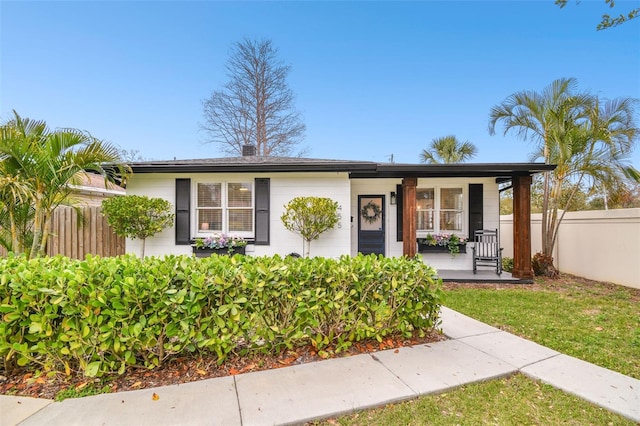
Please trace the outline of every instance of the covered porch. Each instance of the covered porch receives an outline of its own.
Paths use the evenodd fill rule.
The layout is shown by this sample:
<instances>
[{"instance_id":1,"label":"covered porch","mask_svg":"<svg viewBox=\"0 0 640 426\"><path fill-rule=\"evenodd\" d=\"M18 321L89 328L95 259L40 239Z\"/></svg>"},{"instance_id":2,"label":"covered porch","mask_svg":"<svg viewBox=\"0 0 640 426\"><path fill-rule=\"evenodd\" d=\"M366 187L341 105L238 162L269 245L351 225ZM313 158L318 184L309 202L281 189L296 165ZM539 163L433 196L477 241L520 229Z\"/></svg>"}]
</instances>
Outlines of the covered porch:
<instances>
[{"instance_id":1,"label":"covered porch","mask_svg":"<svg viewBox=\"0 0 640 426\"><path fill-rule=\"evenodd\" d=\"M516 281L521 280L532 282L533 278L533 273L531 261L530 200L530 189L532 181L531 171L526 175L522 173L514 174L509 178L514 193L513 202L514 231L513 235L514 259L514 268L508 279L505 275L504 280ZM405 206L403 213L403 242L403 254L410 257L415 256L416 252L416 244L412 242L416 240L416 191L417 177L408 177L403 179L402 187ZM464 282L475 282L500 280L505 272L500 275L492 271L484 271L480 270L475 274L471 271L456 271L457 281L461 280L465 277ZM473 227L469 233L469 241L473 244ZM503 182L508 180L497 176L496 180ZM482 229L482 223L480 222L475 229ZM450 273L447 280L454 281ZM446 274L441 277L444 281Z\"/></svg>"},{"instance_id":2,"label":"covered porch","mask_svg":"<svg viewBox=\"0 0 640 426\"><path fill-rule=\"evenodd\" d=\"M513 212L514 222L513 245L514 266L512 273L496 274L495 270L480 270L475 274L460 263L460 271L454 264L441 264L436 267L444 281L477 282L531 283L533 279L531 260L530 191L533 175L553 170L555 166L541 163L489 164L435 164L423 165L390 163L379 164L375 173L367 172L351 172L351 178L400 178L402 183L392 195L397 195L397 241L401 244L403 256L413 257L418 253L417 238L425 232L423 227L420 235L417 228L417 190L434 181L440 182L448 178L468 178L470 183L465 191L465 225L461 228L469 237L469 245L473 247L473 236L475 230L496 228L496 222L499 222L499 203L492 200L497 200L498 183L513 189ZM487 193L479 179L492 179L496 188L496 196L490 196L490 203L486 205ZM422 185L417 189L419 178Z\"/></svg>"}]
</instances>

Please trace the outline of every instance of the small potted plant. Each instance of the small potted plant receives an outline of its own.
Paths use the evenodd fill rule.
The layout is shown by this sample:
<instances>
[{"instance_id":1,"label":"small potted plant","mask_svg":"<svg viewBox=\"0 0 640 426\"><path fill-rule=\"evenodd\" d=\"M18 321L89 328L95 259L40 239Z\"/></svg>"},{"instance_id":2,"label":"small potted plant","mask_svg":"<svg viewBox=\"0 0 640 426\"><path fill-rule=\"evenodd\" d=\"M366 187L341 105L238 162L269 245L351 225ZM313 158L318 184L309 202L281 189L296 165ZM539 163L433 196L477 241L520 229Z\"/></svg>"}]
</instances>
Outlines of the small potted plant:
<instances>
[{"instance_id":1,"label":"small potted plant","mask_svg":"<svg viewBox=\"0 0 640 426\"><path fill-rule=\"evenodd\" d=\"M213 254L223 255L242 254L244 255L247 242L244 238L238 236L221 233L217 233L203 238L196 238L194 243L192 246L193 252L197 257L202 258L211 256Z\"/></svg>"}]
</instances>

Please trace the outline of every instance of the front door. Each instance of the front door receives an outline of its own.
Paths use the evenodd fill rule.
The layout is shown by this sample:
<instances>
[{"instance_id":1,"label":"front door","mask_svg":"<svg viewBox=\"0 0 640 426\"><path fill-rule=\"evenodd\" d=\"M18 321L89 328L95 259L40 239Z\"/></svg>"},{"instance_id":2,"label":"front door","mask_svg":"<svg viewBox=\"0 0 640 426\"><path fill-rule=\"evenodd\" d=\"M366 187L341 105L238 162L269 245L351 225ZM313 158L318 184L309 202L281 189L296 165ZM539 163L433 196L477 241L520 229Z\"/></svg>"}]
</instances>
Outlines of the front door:
<instances>
[{"instance_id":1,"label":"front door","mask_svg":"<svg viewBox=\"0 0 640 426\"><path fill-rule=\"evenodd\" d=\"M384 195L360 195L358 198L358 252L365 254L380 254L385 255L385 228L384 211L385 199Z\"/></svg>"}]
</instances>

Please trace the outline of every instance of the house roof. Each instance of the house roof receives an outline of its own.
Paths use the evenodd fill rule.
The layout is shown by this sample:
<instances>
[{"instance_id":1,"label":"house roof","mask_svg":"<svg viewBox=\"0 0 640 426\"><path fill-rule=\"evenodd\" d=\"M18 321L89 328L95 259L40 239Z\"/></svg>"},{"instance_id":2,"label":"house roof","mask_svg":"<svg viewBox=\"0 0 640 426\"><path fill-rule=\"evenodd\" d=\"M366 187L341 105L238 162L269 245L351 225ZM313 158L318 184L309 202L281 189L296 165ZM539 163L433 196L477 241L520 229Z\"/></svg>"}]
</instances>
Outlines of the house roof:
<instances>
[{"instance_id":1,"label":"house roof","mask_svg":"<svg viewBox=\"0 0 640 426\"><path fill-rule=\"evenodd\" d=\"M234 173L299 172L348 172L351 178L390 178L413 177L495 177L500 180L507 180L516 175L530 175L554 169L556 165L551 165L540 163L469 163L447 164L414 164L380 163L365 161L336 160L289 157L246 156L240 157L137 162L130 165L134 173L191 173L214 172Z\"/></svg>"},{"instance_id":2,"label":"house roof","mask_svg":"<svg viewBox=\"0 0 640 426\"><path fill-rule=\"evenodd\" d=\"M244 157L233 157L179 160L136 162L130 165L134 173L165 173L188 172L288 172L335 171L349 172L359 170L375 171L377 163L364 161L335 160L325 159L314 159L298 157L242 156Z\"/></svg>"},{"instance_id":3,"label":"house roof","mask_svg":"<svg viewBox=\"0 0 640 426\"><path fill-rule=\"evenodd\" d=\"M104 176L93 173L81 173L78 177L78 182L74 185L70 185L70 187L79 192L104 193L110 193L122 195L125 193L125 189L109 181L105 182Z\"/></svg>"}]
</instances>

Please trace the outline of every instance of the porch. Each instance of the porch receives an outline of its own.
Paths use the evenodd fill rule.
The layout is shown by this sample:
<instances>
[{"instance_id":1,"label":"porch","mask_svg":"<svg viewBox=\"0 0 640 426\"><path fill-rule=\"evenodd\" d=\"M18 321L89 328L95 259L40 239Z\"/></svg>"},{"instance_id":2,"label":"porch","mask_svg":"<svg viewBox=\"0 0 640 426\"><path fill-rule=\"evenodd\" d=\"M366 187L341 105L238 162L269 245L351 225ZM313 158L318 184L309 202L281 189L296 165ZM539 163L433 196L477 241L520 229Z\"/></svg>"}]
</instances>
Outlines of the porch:
<instances>
[{"instance_id":1,"label":"porch","mask_svg":"<svg viewBox=\"0 0 640 426\"><path fill-rule=\"evenodd\" d=\"M503 271L501 275L496 274L495 269L478 270L475 275L472 270L448 270L442 269L437 271L440 278L445 282L476 283L487 283L510 284L532 284L534 279L524 279L514 278L511 273L505 272Z\"/></svg>"}]
</instances>

